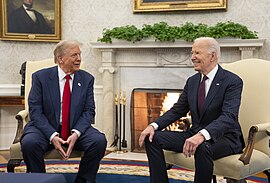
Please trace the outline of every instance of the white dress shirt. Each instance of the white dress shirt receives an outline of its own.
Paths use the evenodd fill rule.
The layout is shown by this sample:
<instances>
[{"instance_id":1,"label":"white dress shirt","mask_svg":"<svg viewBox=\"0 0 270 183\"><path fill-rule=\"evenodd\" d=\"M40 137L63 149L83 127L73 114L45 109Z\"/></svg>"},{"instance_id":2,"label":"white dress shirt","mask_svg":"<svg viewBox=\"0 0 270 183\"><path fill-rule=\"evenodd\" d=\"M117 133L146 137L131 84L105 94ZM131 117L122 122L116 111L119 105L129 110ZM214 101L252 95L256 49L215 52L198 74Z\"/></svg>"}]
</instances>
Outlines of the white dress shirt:
<instances>
[{"instance_id":1,"label":"white dress shirt","mask_svg":"<svg viewBox=\"0 0 270 183\"><path fill-rule=\"evenodd\" d=\"M205 97L207 97L207 95L213 80L218 70L218 64L217 64L212 71L211 71L206 75L208 78L205 82ZM210 140L211 138L210 134L209 133L206 129L203 129L198 132L200 133L204 136L205 140ZM159 126L158 125L157 123L153 122L154 123L149 124L154 127L155 130L157 130ZM203 74L202 77L200 78L203 78Z\"/></svg>"},{"instance_id":2,"label":"white dress shirt","mask_svg":"<svg viewBox=\"0 0 270 183\"><path fill-rule=\"evenodd\" d=\"M23 6L26 12L35 23L37 19L35 14L34 11L26 10L29 9L29 8L24 5Z\"/></svg>"},{"instance_id":3,"label":"white dress shirt","mask_svg":"<svg viewBox=\"0 0 270 183\"><path fill-rule=\"evenodd\" d=\"M62 124L62 102L64 87L66 80L65 78L66 74L58 65L58 75L59 79L60 95L61 104L60 119L60 124ZM72 93L72 89L74 77L74 74L72 74L70 75L71 79L69 81L71 93ZM81 134L82 133L75 129L70 130L78 135L79 138ZM52 140L54 136L59 135L59 133L58 132L54 132L51 136L50 138L50 142Z\"/></svg>"},{"instance_id":4,"label":"white dress shirt","mask_svg":"<svg viewBox=\"0 0 270 183\"><path fill-rule=\"evenodd\" d=\"M208 79L205 80L205 97L207 97L207 95L213 80L214 80L214 78L218 70L218 64L217 64L212 71L211 71L206 75ZM200 133L204 136L205 140L210 140L211 138L211 137L208 131L204 129L200 130L199 133ZM203 74L202 77L200 78L203 78Z\"/></svg>"}]
</instances>

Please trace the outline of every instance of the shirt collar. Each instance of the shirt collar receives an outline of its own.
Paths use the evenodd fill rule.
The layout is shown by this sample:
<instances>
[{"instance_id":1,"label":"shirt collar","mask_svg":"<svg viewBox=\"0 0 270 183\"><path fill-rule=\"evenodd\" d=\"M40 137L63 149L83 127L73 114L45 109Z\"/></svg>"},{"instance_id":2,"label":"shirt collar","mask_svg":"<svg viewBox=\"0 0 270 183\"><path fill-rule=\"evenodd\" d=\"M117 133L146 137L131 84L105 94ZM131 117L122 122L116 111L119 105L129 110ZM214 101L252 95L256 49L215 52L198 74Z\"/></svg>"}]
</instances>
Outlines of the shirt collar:
<instances>
[{"instance_id":1,"label":"shirt collar","mask_svg":"<svg viewBox=\"0 0 270 183\"><path fill-rule=\"evenodd\" d=\"M58 73L59 79L60 81L64 79L67 74L58 66ZM72 80L73 80L74 76L74 74L72 74L70 75Z\"/></svg>"},{"instance_id":2,"label":"shirt collar","mask_svg":"<svg viewBox=\"0 0 270 183\"><path fill-rule=\"evenodd\" d=\"M206 75L208 78L208 79L213 80L218 70L218 64ZM203 79L203 76L202 77Z\"/></svg>"},{"instance_id":3,"label":"shirt collar","mask_svg":"<svg viewBox=\"0 0 270 183\"><path fill-rule=\"evenodd\" d=\"M33 9L26 6L23 4L23 8L27 11L27 9Z\"/></svg>"}]
</instances>

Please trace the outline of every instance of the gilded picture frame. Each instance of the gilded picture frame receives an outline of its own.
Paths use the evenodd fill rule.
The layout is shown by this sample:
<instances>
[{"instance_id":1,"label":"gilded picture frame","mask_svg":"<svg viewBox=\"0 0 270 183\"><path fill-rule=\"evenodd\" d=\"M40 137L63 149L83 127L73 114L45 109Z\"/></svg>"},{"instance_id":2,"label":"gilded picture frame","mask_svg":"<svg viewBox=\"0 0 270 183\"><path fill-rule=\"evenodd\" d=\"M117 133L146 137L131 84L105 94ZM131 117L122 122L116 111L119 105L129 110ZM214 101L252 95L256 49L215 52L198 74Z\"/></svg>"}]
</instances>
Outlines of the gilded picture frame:
<instances>
[{"instance_id":1,"label":"gilded picture frame","mask_svg":"<svg viewBox=\"0 0 270 183\"><path fill-rule=\"evenodd\" d=\"M44 1L26 0L0 0L1 2L0 6L1 10L0 16L1 26L1 33L0 40L21 41L27 41L50 42L59 42L61 39L61 0L48 0ZM30 2L34 3L32 5L26 4Z\"/></svg>"},{"instance_id":2,"label":"gilded picture frame","mask_svg":"<svg viewBox=\"0 0 270 183\"><path fill-rule=\"evenodd\" d=\"M152 12L171 11L175 11L200 10L211 10L215 9L226 10L227 8L227 0L133 0L133 11L134 13L143 12Z\"/></svg>"}]
</instances>

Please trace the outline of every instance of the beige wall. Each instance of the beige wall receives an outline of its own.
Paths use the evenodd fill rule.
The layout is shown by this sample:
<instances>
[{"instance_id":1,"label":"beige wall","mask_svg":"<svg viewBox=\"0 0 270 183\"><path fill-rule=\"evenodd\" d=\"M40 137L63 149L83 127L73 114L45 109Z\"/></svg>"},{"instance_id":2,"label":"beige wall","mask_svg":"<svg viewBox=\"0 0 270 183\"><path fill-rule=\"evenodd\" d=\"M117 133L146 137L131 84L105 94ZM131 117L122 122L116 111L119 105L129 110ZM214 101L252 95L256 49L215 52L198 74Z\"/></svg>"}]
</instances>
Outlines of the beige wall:
<instances>
[{"instance_id":1,"label":"beige wall","mask_svg":"<svg viewBox=\"0 0 270 183\"><path fill-rule=\"evenodd\" d=\"M201 11L166 13L151 13L133 14L132 9L132 0L116 0L118 1L108 0L97 1L91 0L62 0L62 39L76 39L84 43L83 52L83 58L87 65L87 69L96 76L96 84L102 85L101 75L98 71L100 64L100 54L95 50L91 49L90 41L96 41L99 36L101 36L103 28L108 28L130 24L134 24L138 26L145 24L150 24L162 21L166 21L171 25L178 25L188 21L196 23L202 22L210 25L218 22L231 20L237 22L247 25L252 30L258 32L260 38L270 38L270 15L268 11L270 8L270 0L247 0L243 1L237 0L228 0L228 7L227 11ZM0 41L0 58L1 62L0 71L1 75L0 80L0 84L16 84L21 82L19 72L21 64L27 60L37 60L52 57L52 53L55 43L20 42L16 41ZM270 48L268 39L265 46L260 52L259 57L270 60Z\"/></svg>"}]
</instances>

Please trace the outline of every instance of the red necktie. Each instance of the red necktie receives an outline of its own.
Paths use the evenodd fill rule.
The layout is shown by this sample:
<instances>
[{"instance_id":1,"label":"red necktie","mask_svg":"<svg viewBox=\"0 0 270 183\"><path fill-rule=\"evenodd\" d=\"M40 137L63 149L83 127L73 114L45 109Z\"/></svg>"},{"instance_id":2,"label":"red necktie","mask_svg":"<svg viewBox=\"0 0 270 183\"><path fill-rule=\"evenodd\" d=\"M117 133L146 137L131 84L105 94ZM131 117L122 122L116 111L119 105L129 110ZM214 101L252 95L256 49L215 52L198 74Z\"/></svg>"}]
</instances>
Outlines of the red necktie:
<instances>
[{"instance_id":1,"label":"red necktie","mask_svg":"<svg viewBox=\"0 0 270 183\"><path fill-rule=\"evenodd\" d=\"M62 125L61 136L63 140L67 140L70 134L70 102L71 94L69 80L72 78L68 75L65 76L66 80L64 87L62 102Z\"/></svg>"},{"instance_id":2,"label":"red necktie","mask_svg":"<svg viewBox=\"0 0 270 183\"><path fill-rule=\"evenodd\" d=\"M199 112L200 112L205 101L205 82L208 78L208 77L204 75L203 79L200 83L198 93L198 106Z\"/></svg>"}]
</instances>

